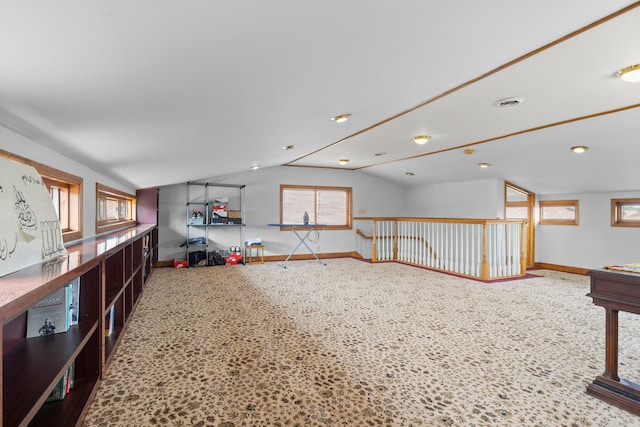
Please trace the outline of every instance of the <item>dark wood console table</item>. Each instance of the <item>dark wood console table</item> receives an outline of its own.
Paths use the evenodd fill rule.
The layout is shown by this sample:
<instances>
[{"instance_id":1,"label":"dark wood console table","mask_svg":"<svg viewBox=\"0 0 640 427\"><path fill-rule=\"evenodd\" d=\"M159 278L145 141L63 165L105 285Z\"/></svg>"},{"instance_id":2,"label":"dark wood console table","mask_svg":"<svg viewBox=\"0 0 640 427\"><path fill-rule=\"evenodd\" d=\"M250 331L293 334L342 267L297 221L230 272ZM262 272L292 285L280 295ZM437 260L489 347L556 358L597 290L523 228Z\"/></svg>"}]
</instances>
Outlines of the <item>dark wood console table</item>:
<instances>
[{"instance_id":1,"label":"dark wood console table","mask_svg":"<svg viewBox=\"0 0 640 427\"><path fill-rule=\"evenodd\" d=\"M591 291L587 296L591 297L594 304L605 308L605 331L606 335L605 350L605 371L594 380L587 388L587 393L604 401L640 416L640 385L619 377L618 372L618 312L622 311L640 314L640 274L628 273L603 269L597 269L587 272L591 279Z\"/></svg>"}]
</instances>

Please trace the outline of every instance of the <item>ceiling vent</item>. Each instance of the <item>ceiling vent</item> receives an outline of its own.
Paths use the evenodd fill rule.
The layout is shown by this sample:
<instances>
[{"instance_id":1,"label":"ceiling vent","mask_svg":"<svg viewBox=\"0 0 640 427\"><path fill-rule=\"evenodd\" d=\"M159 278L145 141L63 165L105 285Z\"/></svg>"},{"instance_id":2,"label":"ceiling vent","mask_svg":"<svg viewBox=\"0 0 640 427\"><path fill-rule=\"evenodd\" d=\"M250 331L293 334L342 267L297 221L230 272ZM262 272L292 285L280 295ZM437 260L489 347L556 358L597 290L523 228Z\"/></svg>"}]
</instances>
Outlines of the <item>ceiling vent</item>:
<instances>
[{"instance_id":1,"label":"ceiling vent","mask_svg":"<svg viewBox=\"0 0 640 427\"><path fill-rule=\"evenodd\" d=\"M494 102L494 105L498 107L512 107L517 106L524 102L524 98L520 97L513 97L511 98L507 98L499 100Z\"/></svg>"}]
</instances>

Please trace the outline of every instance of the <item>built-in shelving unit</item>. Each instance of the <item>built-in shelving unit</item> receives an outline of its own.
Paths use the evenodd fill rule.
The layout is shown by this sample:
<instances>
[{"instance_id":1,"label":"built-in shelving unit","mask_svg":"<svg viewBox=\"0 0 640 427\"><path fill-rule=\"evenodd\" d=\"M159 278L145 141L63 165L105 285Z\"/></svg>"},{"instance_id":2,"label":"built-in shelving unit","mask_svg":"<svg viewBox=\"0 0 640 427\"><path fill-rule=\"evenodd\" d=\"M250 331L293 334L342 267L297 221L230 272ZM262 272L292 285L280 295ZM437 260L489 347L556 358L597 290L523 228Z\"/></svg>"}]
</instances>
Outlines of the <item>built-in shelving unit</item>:
<instances>
[{"instance_id":1,"label":"built-in shelving unit","mask_svg":"<svg viewBox=\"0 0 640 427\"><path fill-rule=\"evenodd\" d=\"M158 234L156 224L140 225L104 236L89 239L68 248L68 254L57 259L33 265L0 278L0 312L3 362L0 370L2 381L2 403L0 410L3 427L26 425L35 426L75 426L80 424L103 376L130 317L142 293L146 280L157 257ZM78 324L70 327L67 332L42 337L26 338L27 312L35 303L78 278L80 283ZM44 403L51 391L72 364L74 369L74 386L63 400ZM109 336L105 336L106 317L114 306L114 330Z\"/></svg>"},{"instance_id":2,"label":"built-in shelving unit","mask_svg":"<svg viewBox=\"0 0 640 427\"><path fill-rule=\"evenodd\" d=\"M193 258L193 252L200 252L204 257L200 264L211 265L209 254L213 251L220 249L223 243L230 243L241 248L243 247L245 228L245 214L244 210L245 200L245 185L203 182L187 182L186 187L186 205L185 258L189 263L189 267L195 264L189 261ZM228 207L227 217L220 217L213 212L219 197L228 197ZM234 230L232 236L223 236L223 230ZM212 238L219 238L219 241L213 241ZM199 216L193 213L200 212Z\"/></svg>"}]
</instances>

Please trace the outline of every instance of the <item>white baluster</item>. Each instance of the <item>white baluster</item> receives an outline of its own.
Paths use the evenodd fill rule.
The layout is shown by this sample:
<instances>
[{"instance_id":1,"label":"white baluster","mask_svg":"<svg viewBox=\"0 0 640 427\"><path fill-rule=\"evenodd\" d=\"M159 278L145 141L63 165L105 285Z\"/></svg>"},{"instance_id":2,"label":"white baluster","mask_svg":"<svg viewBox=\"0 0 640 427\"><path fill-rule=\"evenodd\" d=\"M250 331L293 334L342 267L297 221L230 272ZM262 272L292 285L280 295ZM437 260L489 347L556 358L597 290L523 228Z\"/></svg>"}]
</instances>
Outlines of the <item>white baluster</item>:
<instances>
[{"instance_id":1,"label":"white baluster","mask_svg":"<svg viewBox=\"0 0 640 427\"><path fill-rule=\"evenodd\" d=\"M421 221L420 226L420 240L421 238L420 247L420 265L427 265L424 255L425 255L425 246L427 242L427 237L425 233L425 231L427 223Z\"/></svg>"},{"instance_id":2,"label":"white baluster","mask_svg":"<svg viewBox=\"0 0 640 427\"><path fill-rule=\"evenodd\" d=\"M470 254L471 248L470 243L471 245L471 230L472 224L466 224L463 226L464 232L464 239L463 237L464 250L463 254L464 258L464 265L463 272L466 274L470 274Z\"/></svg>"},{"instance_id":3,"label":"white baluster","mask_svg":"<svg viewBox=\"0 0 640 427\"><path fill-rule=\"evenodd\" d=\"M407 257L406 236L406 222L398 222L398 226L399 230L398 232L399 236L398 249L401 254L399 254L399 259L403 261L407 261Z\"/></svg>"},{"instance_id":4,"label":"white baluster","mask_svg":"<svg viewBox=\"0 0 640 427\"><path fill-rule=\"evenodd\" d=\"M417 232L416 227L417 223L415 222L410 222L411 234L411 261L413 264L417 264L417 248L416 244L418 240L417 239Z\"/></svg>"}]
</instances>

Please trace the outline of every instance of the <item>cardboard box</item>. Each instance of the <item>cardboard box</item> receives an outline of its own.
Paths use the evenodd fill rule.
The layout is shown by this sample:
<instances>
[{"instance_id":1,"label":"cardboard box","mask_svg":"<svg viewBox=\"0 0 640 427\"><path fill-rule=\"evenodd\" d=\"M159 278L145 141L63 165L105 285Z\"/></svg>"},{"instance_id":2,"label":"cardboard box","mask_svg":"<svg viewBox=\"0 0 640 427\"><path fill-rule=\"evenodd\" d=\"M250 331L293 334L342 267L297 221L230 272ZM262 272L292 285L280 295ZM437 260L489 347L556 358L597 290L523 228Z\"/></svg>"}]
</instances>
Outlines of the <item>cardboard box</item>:
<instances>
[{"instance_id":1,"label":"cardboard box","mask_svg":"<svg viewBox=\"0 0 640 427\"><path fill-rule=\"evenodd\" d=\"M229 210L228 213L228 218L241 218L241 211L237 210Z\"/></svg>"},{"instance_id":2,"label":"cardboard box","mask_svg":"<svg viewBox=\"0 0 640 427\"><path fill-rule=\"evenodd\" d=\"M236 247L237 250L232 251L228 251L228 256L225 257L226 265L235 265L242 260L242 253L239 247Z\"/></svg>"},{"instance_id":3,"label":"cardboard box","mask_svg":"<svg viewBox=\"0 0 640 427\"><path fill-rule=\"evenodd\" d=\"M215 201L212 209L213 217L227 218L228 216L228 204L225 202Z\"/></svg>"},{"instance_id":4,"label":"cardboard box","mask_svg":"<svg viewBox=\"0 0 640 427\"><path fill-rule=\"evenodd\" d=\"M187 268L187 260L181 259L174 259L174 268Z\"/></svg>"}]
</instances>

